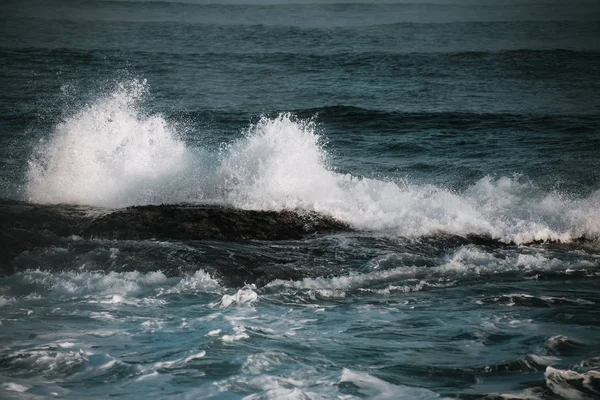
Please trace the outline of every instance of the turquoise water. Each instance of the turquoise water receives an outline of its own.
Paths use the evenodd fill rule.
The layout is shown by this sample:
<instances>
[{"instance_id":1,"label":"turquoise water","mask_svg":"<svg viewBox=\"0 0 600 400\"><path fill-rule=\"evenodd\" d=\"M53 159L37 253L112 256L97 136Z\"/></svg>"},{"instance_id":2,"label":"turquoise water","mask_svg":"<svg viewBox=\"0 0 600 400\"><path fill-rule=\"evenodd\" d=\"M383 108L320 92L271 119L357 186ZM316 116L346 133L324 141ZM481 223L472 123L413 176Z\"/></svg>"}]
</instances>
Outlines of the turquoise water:
<instances>
[{"instance_id":1,"label":"turquoise water","mask_svg":"<svg viewBox=\"0 0 600 400\"><path fill-rule=\"evenodd\" d=\"M0 397L13 398L326 398L594 399L600 396L599 266L600 202L600 23L600 9L596 2L397 2L229 2L51 1L3 2L0 22L0 205L7 216L16 202L79 206L90 215L136 205L193 203L230 206L242 210L316 212L345 222L353 231L274 241L146 240L111 240L66 233L41 246L23 234L26 251L3 261L0 282ZM0 221L3 253L8 254L14 227L21 219ZM51 218L39 221L39 234L55 229Z\"/></svg>"}]
</instances>

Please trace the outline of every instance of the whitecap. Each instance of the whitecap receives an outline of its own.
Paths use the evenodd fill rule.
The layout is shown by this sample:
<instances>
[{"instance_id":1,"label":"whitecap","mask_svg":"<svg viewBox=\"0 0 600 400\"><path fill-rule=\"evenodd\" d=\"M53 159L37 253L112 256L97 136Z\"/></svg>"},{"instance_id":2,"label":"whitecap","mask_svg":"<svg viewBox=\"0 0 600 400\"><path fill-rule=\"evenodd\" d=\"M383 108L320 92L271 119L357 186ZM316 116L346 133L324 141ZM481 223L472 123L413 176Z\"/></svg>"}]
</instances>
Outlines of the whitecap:
<instances>
[{"instance_id":1,"label":"whitecap","mask_svg":"<svg viewBox=\"0 0 600 400\"><path fill-rule=\"evenodd\" d=\"M244 326L242 325L234 325L232 334L228 335L223 335L220 339L224 342L232 342L244 339L248 339L249 337Z\"/></svg>"},{"instance_id":2,"label":"whitecap","mask_svg":"<svg viewBox=\"0 0 600 400\"><path fill-rule=\"evenodd\" d=\"M7 382L3 384L3 386L6 390L21 393L23 393L29 389L29 387L24 385L19 384L12 382Z\"/></svg>"},{"instance_id":3,"label":"whitecap","mask_svg":"<svg viewBox=\"0 0 600 400\"><path fill-rule=\"evenodd\" d=\"M545 373L546 385L556 394L564 398L583 400L588 400L600 398L600 372L593 370L583 373L579 373L569 370L563 370L547 367Z\"/></svg>"}]
</instances>

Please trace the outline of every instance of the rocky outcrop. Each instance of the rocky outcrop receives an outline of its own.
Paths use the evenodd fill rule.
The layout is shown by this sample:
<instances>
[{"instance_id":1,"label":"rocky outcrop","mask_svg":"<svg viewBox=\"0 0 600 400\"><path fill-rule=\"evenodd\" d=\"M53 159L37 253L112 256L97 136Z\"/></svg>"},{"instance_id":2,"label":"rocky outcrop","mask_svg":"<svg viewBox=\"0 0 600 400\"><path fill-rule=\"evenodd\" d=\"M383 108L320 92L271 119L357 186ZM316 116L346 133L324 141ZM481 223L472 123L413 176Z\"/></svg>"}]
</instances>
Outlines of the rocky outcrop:
<instances>
[{"instance_id":1,"label":"rocky outcrop","mask_svg":"<svg viewBox=\"0 0 600 400\"><path fill-rule=\"evenodd\" d=\"M330 217L314 213L300 213L292 211L263 211L243 210L219 206L205 205L152 205L132 207L115 211L90 221L82 232L83 236L125 240L130 239L150 239L203 240L201 239L234 241L245 240L282 240L299 239L310 234L327 233L350 230L349 226Z\"/></svg>"},{"instance_id":2,"label":"rocky outcrop","mask_svg":"<svg viewBox=\"0 0 600 400\"><path fill-rule=\"evenodd\" d=\"M86 238L96 238L126 240L158 239L163 240L213 240L234 241L257 240L292 240L315 234L322 234L352 230L349 226L330 217L315 213L302 213L294 211L259 211L235 209L230 207L211 205L150 205L111 210L86 207L62 205L39 205L13 201L1 201L0 206L0 266L4 274L11 273L10 262L21 253L34 248L53 245L63 238L75 235Z\"/></svg>"}]
</instances>

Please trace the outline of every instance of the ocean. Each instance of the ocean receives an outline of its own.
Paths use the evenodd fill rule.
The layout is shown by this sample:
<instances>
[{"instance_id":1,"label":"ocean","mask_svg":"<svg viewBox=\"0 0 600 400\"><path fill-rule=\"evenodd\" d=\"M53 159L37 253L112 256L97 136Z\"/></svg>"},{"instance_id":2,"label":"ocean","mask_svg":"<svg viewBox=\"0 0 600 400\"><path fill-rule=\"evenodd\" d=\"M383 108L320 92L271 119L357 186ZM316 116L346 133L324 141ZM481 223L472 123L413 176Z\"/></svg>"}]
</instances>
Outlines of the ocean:
<instances>
[{"instance_id":1,"label":"ocean","mask_svg":"<svg viewBox=\"0 0 600 400\"><path fill-rule=\"evenodd\" d=\"M600 399L600 12L600 3L594 0L256 1L6 0L0 7L0 398L337 399Z\"/></svg>"}]
</instances>

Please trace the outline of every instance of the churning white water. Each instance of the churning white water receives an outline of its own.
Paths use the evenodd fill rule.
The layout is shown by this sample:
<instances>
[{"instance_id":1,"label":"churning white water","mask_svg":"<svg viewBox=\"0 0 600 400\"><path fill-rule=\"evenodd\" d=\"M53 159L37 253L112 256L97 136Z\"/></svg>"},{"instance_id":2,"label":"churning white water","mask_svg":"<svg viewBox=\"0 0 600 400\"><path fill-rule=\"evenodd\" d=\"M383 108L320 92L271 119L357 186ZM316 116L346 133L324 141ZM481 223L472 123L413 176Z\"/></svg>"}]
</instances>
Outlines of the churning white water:
<instances>
[{"instance_id":1,"label":"churning white water","mask_svg":"<svg viewBox=\"0 0 600 400\"><path fill-rule=\"evenodd\" d=\"M217 152L187 146L177 129L159 114L146 113L141 103L148 90L146 83L135 80L120 84L115 90L96 99L56 125L48 140L41 142L30 160L26 192L29 201L41 203L66 203L113 207L146 204L192 202L211 202L229 204L239 208L272 210L293 209L318 211L347 222L359 229L380 231L403 236L427 235L442 232L454 234L480 234L518 243L545 240L569 241L581 237L596 238L600 232L600 192L596 191L586 198L573 198L557 192L543 192L519 177L483 178L461 193L431 185L370 179L336 172L330 163L315 122L298 119L286 113L270 118L264 117L243 131L241 138Z\"/></svg>"}]
</instances>

